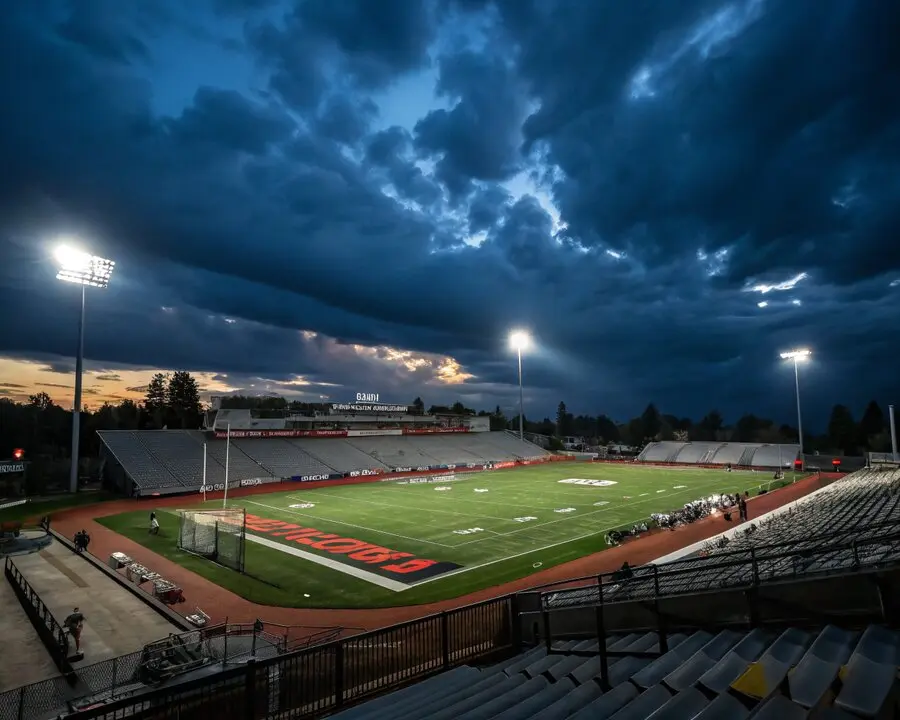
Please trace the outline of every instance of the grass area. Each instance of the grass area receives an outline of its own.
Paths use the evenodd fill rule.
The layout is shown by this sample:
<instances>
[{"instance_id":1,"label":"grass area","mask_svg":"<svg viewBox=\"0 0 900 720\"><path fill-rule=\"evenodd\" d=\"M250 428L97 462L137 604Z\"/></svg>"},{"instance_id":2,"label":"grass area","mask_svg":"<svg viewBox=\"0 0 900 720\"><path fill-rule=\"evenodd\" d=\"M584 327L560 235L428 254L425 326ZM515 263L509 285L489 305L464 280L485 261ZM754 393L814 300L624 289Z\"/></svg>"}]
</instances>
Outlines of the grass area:
<instances>
[{"instance_id":1,"label":"grass area","mask_svg":"<svg viewBox=\"0 0 900 720\"><path fill-rule=\"evenodd\" d=\"M271 522L248 521L245 576L177 549L179 518L174 512L158 512L162 532L157 536L148 535L148 512L141 511L100 518L98 522L238 594L257 603L293 607L381 607L424 603L453 597L518 578L604 549L606 531L628 527L655 512L666 512L710 494L781 486L764 473L619 465L560 463L457 476L456 481L406 484L399 480L305 490L298 484L285 492L237 498L228 504ZM383 569L409 563L412 558L460 566L444 575L420 577L403 591L380 586L376 581L346 574L360 569L397 580L413 578ZM334 569L291 554L287 551L310 553L345 570ZM372 549L372 545L407 556L391 560ZM220 503L186 503L184 508L219 509ZM353 561L352 540L362 547L363 561Z\"/></svg>"},{"instance_id":2,"label":"grass area","mask_svg":"<svg viewBox=\"0 0 900 720\"><path fill-rule=\"evenodd\" d=\"M50 515L52 519L53 514L71 508L94 504L114 498L110 494L99 492L81 492L76 494L66 494L33 500L29 499L26 503L17 505L0 510L0 522L37 522L43 515Z\"/></svg>"}]
</instances>

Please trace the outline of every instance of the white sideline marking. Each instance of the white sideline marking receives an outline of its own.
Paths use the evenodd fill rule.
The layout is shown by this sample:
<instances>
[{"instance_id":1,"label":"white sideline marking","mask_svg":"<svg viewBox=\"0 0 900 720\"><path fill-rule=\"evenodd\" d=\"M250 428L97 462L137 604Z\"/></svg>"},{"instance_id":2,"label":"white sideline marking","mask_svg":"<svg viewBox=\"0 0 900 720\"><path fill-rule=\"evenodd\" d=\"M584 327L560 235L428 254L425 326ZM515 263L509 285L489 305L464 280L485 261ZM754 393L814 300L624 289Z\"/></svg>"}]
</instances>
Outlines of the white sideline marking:
<instances>
[{"instance_id":1,"label":"white sideline marking","mask_svg":"<svg viewBox=\"0 0 900 720\"><path fill-rule=\"evenodd\" d=\"M292 515L312 518L321 522L328 522L363 530L384 535L388 535L410 541L435 545L446 548L453 548L457 545L449 545L433 541L403 535L387 531L374 529L369 527L323 517L319 516L264 504L253 501L244 500L245 503L263 507L278 512L286 513Z\"/></svg>"},{"instance_id":2,"label":"white sideline marking","mask_svg":"<svg viewBox=\"0 0 900 720\"><path fill-rule=\"evenodd\" d=\"M411 586L388 579L361 569L324 557L266 538L247 533L245 536L247 540L261 545L329 568L396 592L401 592Z\"/></svg>"}]
</instances>

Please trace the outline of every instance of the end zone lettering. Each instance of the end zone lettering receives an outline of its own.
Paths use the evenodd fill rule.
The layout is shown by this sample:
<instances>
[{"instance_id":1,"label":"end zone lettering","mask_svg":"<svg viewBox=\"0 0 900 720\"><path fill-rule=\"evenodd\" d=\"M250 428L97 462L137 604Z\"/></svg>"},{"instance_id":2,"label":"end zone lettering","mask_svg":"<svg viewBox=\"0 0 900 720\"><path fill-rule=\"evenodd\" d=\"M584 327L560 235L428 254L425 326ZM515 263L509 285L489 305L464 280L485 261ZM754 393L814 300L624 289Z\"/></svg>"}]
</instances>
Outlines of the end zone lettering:
<instances>
[{"instance_id":1,"label":"end zone lettering","mask_svg":"<svg viewBox=\"0 0 900 720\"><path fill-rule=\"evenodd\" d=\"M287 542L294 542L320 554L339 556L335 558L349 565L363 568L370 572L411 585L419 581L460 568L457 564L416 557L411 553L397 551L364 541L325 532L313 528L247 514L246 525L247 530Z\"/></svg>"}]
</instances>

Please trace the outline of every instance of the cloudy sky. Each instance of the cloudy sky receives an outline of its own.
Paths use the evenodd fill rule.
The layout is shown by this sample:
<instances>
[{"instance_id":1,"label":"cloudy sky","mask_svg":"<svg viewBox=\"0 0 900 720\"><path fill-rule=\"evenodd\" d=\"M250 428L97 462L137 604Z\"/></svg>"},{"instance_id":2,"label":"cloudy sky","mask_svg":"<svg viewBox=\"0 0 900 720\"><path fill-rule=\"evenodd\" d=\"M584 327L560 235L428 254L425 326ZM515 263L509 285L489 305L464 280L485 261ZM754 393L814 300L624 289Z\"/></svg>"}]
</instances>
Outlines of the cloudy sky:
<instances>
[{"instance_id":1,"label":"cloudy sky","mask_svg":"<svg viewBox=\"0 0 900 720\"><path fill-rule=\"evenodd\" d=\"M890 0L735 0L492 0L153 0L46 0L0 4L0 392L14 398L38 388L70 403L79 289L54 281L53 245L63 236L118 262L110 289L88 292L87 402L137 394L155 368L191 370L206 388L345 400L357 392L380 392L382 399L513 407L517 400L515 359L505 340L511 327L531 329L537 344L525 357L526 399L533 415L551 414L560 398L574 411L628 418L652 400L669 413L698 416L716 406L732 421L744 411L793 419L793 372L777 359L779 351L802 344L816 353L801 377L809 426L835 402L900 401L896 362L900 341L900 5Z\"/></svg>"}]
</instances>

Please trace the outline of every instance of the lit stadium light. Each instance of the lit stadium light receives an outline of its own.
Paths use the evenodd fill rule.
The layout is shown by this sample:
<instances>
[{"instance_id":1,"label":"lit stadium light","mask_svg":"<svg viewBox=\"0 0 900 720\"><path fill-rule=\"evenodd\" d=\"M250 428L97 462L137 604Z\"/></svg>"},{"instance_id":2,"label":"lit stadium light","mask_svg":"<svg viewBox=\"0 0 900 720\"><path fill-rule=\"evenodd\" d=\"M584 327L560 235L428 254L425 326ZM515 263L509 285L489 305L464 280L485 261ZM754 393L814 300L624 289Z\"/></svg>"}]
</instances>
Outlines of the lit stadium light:
<instances>
[{"instance_id":1,"label":"lit stadium light","mask_svg":"<svg viewBox=\"0 0 900 720\"><path fill-rule=\"evenodd\" d=\"M510 333L509 340L511 347L516 350L518 361L518 374L520 399L519 408L519 430L520 440L524 442L524 399L523 384L522 361L522 352L531 346L531 338L529 334L522 330L517 330Z\"/></svg>"},{"instance_id":2,"label":"lit stadium light","mask_svg":"<svg viewBox=\"0 0 900 720\"><path fill-rule=\"evenodd\" d=\"M807 360L812 353L807 349L798 349L781 353L780 357L786 360L803 361Z\"/></svg>"},{"instance_id":3,"label":"lit stadium light","mask_svg":"<svg viewBox=\"0 0 900 720\"><path fill-rule=\"evenodd\" d=\"M512 348L520 352L528 349L531 345L531 336L525 331L518 330L512 332L509 337L509 341Z\"/></svg>"},{"instance_id":4,"label":"lit stadium light","mask_svg":"<svg viewBox=\"0 0 900 720\"><path fill-rule=\"evenodd\" d=\"M73 248L67 245L62 245L54 252L58 265L57 279L75 284L103 289L108 287L115 262Z\"/></svg>"},{"instance_id":5,"label":"lit stadium light","mask_svg":"<svg viewBox=\"0 0 900 720\"><path fill-rule=\"evenodd\" d=\"M82 399L83 366L84 354L84 335L86 288L91 287L102 289L107 289L115 265L115 261L95 256L66 244L57 247L54 253L58 268L56 279L80 286L81 294L81 301L76 359L70 476L70 492L78 492L78 479L80 436L80 415Z\"/></svg>"},{"instance_id":6,"label":"lit stadium light","mask_svg":"<svg viewBox=\"0 0 900 720\"><path fill-rule=\"evenodd\" d=\"M805 362L812 354L809 349L799 348L790 351L779 353L782 360L791 360L794 366L795 382L795 390L797 411L799 448L801 458L803 454L803 441L802 418L799 383L799 371L798 366L800 362Z\"/></svg>"}]
</instances>

